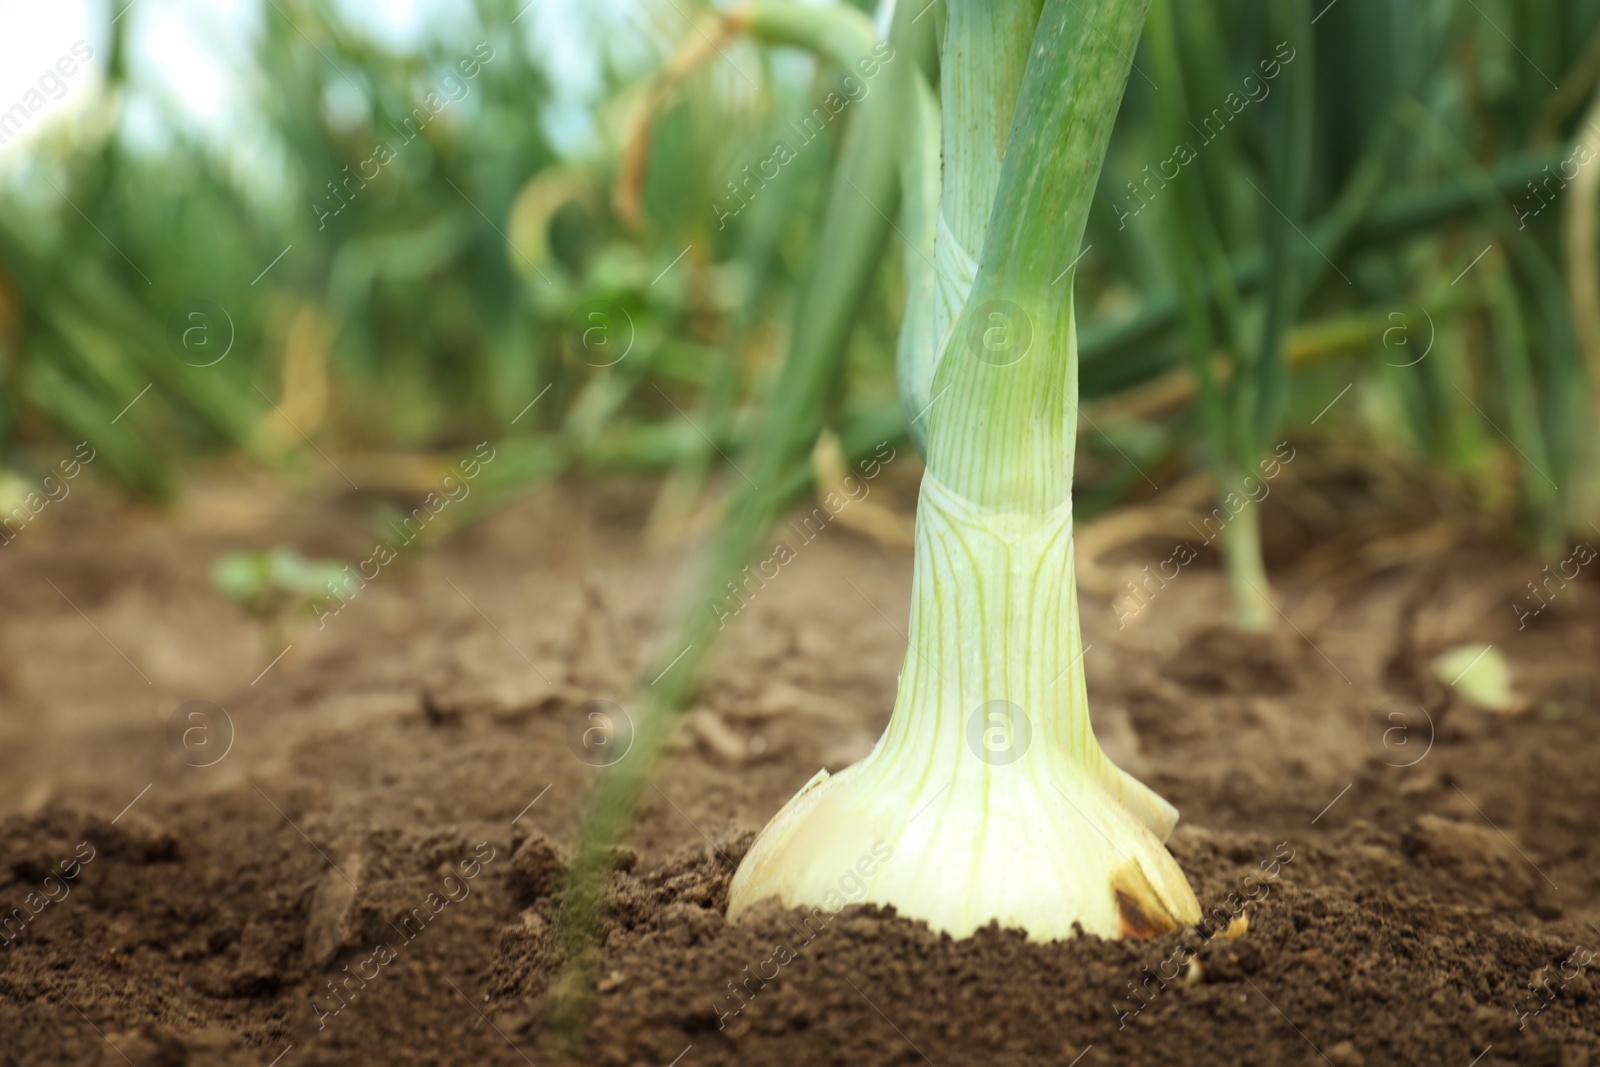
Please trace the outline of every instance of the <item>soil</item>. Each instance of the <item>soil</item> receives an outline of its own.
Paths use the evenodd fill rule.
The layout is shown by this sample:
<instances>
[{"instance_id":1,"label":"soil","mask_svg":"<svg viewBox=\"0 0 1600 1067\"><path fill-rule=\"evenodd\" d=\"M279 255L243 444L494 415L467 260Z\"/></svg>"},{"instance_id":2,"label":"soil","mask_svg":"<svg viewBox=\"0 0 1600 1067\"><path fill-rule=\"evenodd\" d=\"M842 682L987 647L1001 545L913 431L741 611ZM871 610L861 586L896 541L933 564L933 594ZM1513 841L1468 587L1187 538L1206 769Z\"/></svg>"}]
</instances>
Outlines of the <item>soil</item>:
<instances>
[{"instance_id":1,"label":"soil","mask_svg":"<svg viewBox=\"0 0 1600 1067\"><path fill-rule=\"evenodd\" d=\"M587 786L605 770L580 757L595 698L622 702L683 554L642 538L655 487L626 481L548 486L427 551L407 550L336 614L274 635L210 591L206 570L221 552L293 544L312 557L366 558L374 540L362 495L307 501L235 472L207 478L164 514L84 490L0 550L0 920L0 1065L628 1064L633 1065L1417 1064L1600 1064L1599 713L1600 592L1586 573L1520 629L1516 607L1542 563L1465 527L1448 509L1338 473L1318 480L1309 457L1263 506L1284 624L1264 637L1229 628L1226 589L1208 550L1121 627L1107 597L1085 596L1086 663L1096 724L1109 752L1181 809L1171 847L1216 922L1145 941L1029 943L1021 931L992 928L958 942L883 910L851 906L820 928L772 907L734 928L721 917L731 872L759 828L815 771L860 759L885 724L903 651L911 558L838 526L819 537L738 615L618 862L589 1044L575 1050L547 1032L563 856ZM1433 654L1464 640L1494 641L1512 664L1521 713L1479 712L1428 674ZM1127 543L1100 565L1135 569L1171 555L1170 538ZM899 471L902 510L916 472Z\"/></svg>"}]
</instances>

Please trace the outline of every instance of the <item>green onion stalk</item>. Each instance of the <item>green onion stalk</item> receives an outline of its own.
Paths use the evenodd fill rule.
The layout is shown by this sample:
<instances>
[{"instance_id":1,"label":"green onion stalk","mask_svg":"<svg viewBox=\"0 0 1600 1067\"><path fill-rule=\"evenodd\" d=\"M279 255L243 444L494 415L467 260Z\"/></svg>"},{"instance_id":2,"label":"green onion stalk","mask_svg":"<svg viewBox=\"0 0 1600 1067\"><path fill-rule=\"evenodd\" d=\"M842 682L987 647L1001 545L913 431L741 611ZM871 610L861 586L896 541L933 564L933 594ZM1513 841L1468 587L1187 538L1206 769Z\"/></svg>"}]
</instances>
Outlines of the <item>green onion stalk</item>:
<instances>
[{"instance_id":1,"label":"green onion stalk","mask_svg":"<svg viewBox=\"0 0 1600 1067\"><path fill-rule=\"evenodd\" d=\"M1213 191L1242 166L1232 135L1200 154L1197 175L1176 183L1176 220L1170 229L1181 282L1187 338L1217 491L1223 561L1238 624L1246 630L1267 630L1278 620L1263 559L1259 508L1252 504L1285 398L1287 380L1286 337L1316 269L1304 265L1302 226L1309 198L1314 118L1312 107L1313 49L1306 0L1270 0L1270 23L1283 79L1262 104L1264 165L1261 182L1248 194L1262 231L1262 311L1259 332L1247 330L1238 290L1230 274ZM1203 15L1173 0L1159 0L1150 19L1150 52L1163 89L1156 100L1161 136L1174 141L1188 136L1188 87L1209 95L1217 91L1222 74L1199 60L1192 75L1185 70L1184 30L1209 32ZM1216 294L1227 375L1217 374L1212 312L1201 293L1200 280L1208 280ZM1363 191L1378 168L1366 165L1358 169Z\"/></svg>"},{"instance_id":2,"label":"green onion stalk","mask_svg":"<svg viewBox=\"0 0 1600 1067\"><path fill-rule=\"evenodd\" d=\"M937 115L942 153L923 144L909 159L944 159L936 219L912 217L927 202L926 183L909 187L904 203L916 257L930 228L935 254L910 274L913 287L900 347L902 389L913 425L926 422L926 469L918 504L909 642L892 719L869 757L835 775L821 771L775 816L746 855L730 887L728 915L736 921L769 897L789 907L838 909L848 902L878 903L960 938L995 920L1043 941L1089 932L1105 937L1154 935L1199 920L1199 903L1165 844L1178 815L1171 805L1111 763L1097 743L1089 717L1074 571L1072 487L1078 372L1071 280L1092 195L1150 0L1056 0L995 6L984 0L947 0L939 106L924 100L923 131ZM865 885L846 899L840 885Z\"/></svg>"},{"instance_id":3,"label":"green onion stalk","mask_svg":"<svg viewBox=\"0 0 1600 1067\"><path fill-rule=\"evenodd\" d=\"M739 578L775 517L794 503L809 483L796 472L805 470L837 381L852 326L882 257L900 184L899 133L915 108L911 90L916 67L931 60L934 40L910 8L896 12L888 35L889 55L877 77L877 85L844 129L835 173L818 226L817 251L800 282L789 347L765 414L739 466L749 476L738 481L710 542L690 565L685 588L719 591ZM703 597L686 597L668 607L658 646L641 669L633 706L639 720L627 755L599 776L581 814L562 907L559 941L563 968L552 985L553 1021L568 1036L579 1036L594 1010L595 974L614 850L628 829L722 625ZM724 13L724 26L766 44L806 48L845 71L862 72L862 62L878 58L871 21L849 6L813 7L774 0L753 0ZM868 450L883 437L877 429L854 435L845 430L846 449Z\"/></svg>"}]
</instances>

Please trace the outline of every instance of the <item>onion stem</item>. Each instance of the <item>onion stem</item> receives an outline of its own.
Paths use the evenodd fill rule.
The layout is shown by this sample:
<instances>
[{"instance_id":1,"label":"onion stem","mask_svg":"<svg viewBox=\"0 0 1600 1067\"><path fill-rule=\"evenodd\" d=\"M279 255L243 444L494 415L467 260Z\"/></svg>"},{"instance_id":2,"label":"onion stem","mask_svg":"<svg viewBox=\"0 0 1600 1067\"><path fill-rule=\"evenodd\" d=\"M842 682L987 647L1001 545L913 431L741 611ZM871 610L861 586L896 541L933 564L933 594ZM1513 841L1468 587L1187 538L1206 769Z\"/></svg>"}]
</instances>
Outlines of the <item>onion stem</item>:
<instances>
[{"instance_id":1,"label":"onion stem","mask_svg":"<svg viewBox=\"0 0 1600 1067\"><path fill-rule=\"evenodd\" d=\"M1199 919L1198 903L1163 843L1177 817L1173 807L1114 766L1101 751L1089 719L1074 574L1071 481L1077 417L1077 361L1070 281L1093 190L1132 63L1148 0L1047 0L1024 48L1017 27L977 2L949 4L944 55L944 193L938 239L947 256L973 278L939 276L940 291L961 298L960 310L938 337L925 473L918 505L908 649L891 723L869 757L834 776L821 772L772 820L747 855L730 887L729 916L736 919L770 896L789 906L842 908L839 873L871 853L871 877L855 900L882 903L959 938L996 919L1042 941L1086 931L1106 936L1147 936ZM974 204L989 197L987 224L976 225ZM970 61L985 47L994 55L990 69ZM1019 84L1008 64L1025 67Z\"/></svg>"}]
</instances>

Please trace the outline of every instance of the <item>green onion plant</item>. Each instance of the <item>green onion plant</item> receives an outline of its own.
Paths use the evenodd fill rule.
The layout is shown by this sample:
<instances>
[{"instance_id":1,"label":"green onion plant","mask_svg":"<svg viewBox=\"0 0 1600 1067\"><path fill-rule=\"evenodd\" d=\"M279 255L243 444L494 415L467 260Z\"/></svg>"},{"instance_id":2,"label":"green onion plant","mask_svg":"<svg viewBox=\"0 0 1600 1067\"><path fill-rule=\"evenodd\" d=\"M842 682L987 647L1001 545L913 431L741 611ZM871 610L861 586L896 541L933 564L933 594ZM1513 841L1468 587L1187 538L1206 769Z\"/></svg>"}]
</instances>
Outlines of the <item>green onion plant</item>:
<instances>
[{"instance_id":1,"label":"green onion plant","mask_svg":"<svg viewBox=\"0 0 1600 1067\"><path fill-rule=\"evenodd\" d=\"M1163 844L1177 817L1172 806L1113 765L1101 751L1089 721L1074 577L1072 481L1078 398L1072 275L1093 193L1149 0L1058 0L1000 8L977 0L948 0L941 60L943 167L931 314L937 346L902 346L902 357L932 356L931 372L902 373L902 380L928 382L927 464L918 505L909 643L891 723L868 758L834 775L820 771L773 819L745 857L729 890L729 917L736 920L770 897L789 907L840 907L839 874L852 869L869 876L860 901L882 904L960 938L996 919L1043 941L1085 931L1108 937L1146 936L1199 920L1199 903Z\"/></svg>"}]
</instances>

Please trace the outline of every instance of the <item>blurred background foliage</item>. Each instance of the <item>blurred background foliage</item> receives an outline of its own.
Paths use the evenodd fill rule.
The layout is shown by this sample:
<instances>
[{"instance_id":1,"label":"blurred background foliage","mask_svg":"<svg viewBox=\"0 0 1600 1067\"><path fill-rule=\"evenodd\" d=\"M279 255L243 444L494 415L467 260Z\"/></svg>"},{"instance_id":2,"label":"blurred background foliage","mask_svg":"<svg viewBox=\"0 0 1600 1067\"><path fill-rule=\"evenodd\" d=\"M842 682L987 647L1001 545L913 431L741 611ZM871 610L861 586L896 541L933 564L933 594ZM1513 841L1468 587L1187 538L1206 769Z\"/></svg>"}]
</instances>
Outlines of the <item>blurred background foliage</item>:
<instances>
[{"instance_id":1,"label":"blurred background foliage","mask_svg":"<svg viewBox=\"0 0 1600 1067\"><path fill-rule=\"evenodd\" d=\"M124 52L137 7L111 25L104 91L64 129L35 138L0 189L0 464L28 476L66 442L87 438L102 451L94 473L157 499L175 491L196 462L234 454L302 483L368 490L426 491L450 454L489 439L503 450L491 477L502 494L570 469L665 472L656 521L678 527L741 480L734 462L778 408L815 399L776 390L806 265L848 252L817 242L851 109L731 213L738 185L839 81L837 68L794 49L757 45L693 0L641 0L570 31L600 49L603 84L581 147L556 149L545 121L555 88L516 0L473 0L411 48L373 40L323 0L263 0L253 47L249 124L265 148L247 156L186 131L172 101L172 136L153 146L127 138L121 111L140 88ZM1084 413L1078 489L1081 515L1137 500L1180 476L1209 471L1216 492L1282 438L1317 437L1374 461L1423 466L1550 554L1597 515L1591 374L1600 367L1600 304L1595 288L1600 0L1155 0L1087 233L1077 280ZM911 249L891 232L816 416L856 452L905 435L892 363Z\"/></svg>"}]
</instances>

